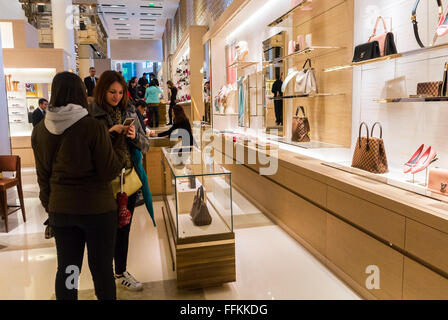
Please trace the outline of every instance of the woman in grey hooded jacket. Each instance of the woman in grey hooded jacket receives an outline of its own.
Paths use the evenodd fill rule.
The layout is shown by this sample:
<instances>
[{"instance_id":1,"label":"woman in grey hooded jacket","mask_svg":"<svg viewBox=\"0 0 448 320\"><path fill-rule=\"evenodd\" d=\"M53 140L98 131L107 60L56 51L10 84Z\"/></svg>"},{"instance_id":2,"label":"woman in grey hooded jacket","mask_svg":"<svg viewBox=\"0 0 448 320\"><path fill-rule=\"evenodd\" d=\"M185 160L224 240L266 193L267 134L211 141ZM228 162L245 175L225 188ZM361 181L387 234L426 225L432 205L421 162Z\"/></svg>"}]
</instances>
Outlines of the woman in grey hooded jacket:
<instances>
[{"instance_id":1,"label":"woman in grey hooded jacket","mask_svg":"<svg viewBox=\"0 0 448 320\"><path fill-rule=\"evenodd\" d=\"M40 189L39 197L44 208L49 214L49 222L54 231L57 251L58 268L56 278L56 299L73 300L77 299L77 289L79 274L81 270L85 245L87 244L89 265L95 286L95 292L98 299L116 299L116 289L112 266L117 225L117 206L112 194L111 182L119 173L126 159L113 150L121 148L117 139L114 146L105 128L96 120L87 114L87 98L82 80L75 73L63 72L55 76L52 83L52 95L45 119L36 126L32 133L32 147L35 155L37 176Z\"/></svg>"}]
</instances>

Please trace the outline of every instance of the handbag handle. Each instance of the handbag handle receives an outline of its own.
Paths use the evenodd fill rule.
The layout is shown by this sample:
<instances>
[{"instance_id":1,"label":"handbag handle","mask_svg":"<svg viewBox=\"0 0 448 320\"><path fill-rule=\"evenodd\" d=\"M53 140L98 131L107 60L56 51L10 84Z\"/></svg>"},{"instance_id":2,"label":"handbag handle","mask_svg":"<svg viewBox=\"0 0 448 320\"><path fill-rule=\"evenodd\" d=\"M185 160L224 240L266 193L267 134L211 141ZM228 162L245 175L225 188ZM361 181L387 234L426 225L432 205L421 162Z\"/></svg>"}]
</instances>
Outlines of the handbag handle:
<instances>
[{"instance_id":1,"label":"handbag handle","mask_svg":"<svg viewBox=\"0 0 448 320\"><path fill-rule=\"evenodd\" d=\"M305 62L302 68L302 69L306 69L305 68L307 64L308 63L309 63L309 67L312 68L311 61L311 60L309 57Z\"/></svg>"},{"instance_id":2,"label":"handbag handle","mask_svg":"<svg viewBox=\"0 0 448 320\"><path fill-rule=\"evenodd\" d=\"M373 137L374 131L375 126L378 125L379 125L380 129L380 138L382 139L383 132L382 125L381 126L380 122L375 122L373 126L372 125L371 133L371 137Z\"/></svg>"},{"instance_id":3,"label":"handbag handle","mask_svg":"<svg viewBox=\"0 0 448 320\"><path fill-rule=\"evenodd\" d=\"M371 39L376 36L377 29L380 21L384 22L383 23L384 31L388 33L386 23L383 17L381 16L379 16L376 21L376 23L372 34L369 39L369 43Z\"/></svg>"},{"instance_id":4,"label":"handbag handle","mask_svg":"<svg viewBox=\"0 0 448 320\"><path fill-rule=\"evenodd\" d=\"M368 125L364 122L363 121L360 125L359 130L359 136L358 140L359 148L361 148L361 135L362 127L364 126L366 127L367 135L367 144L366 146L368 150L369 148L369 130Z\"/></svg>"},{"instance_id":5,"label":"handbag handle","mask_svg":"<svg viewBox=\"0 0 448 320\"><path fill-rule=\"evenodd\" d=\"M305 110L303 106L299 106L299 108L298 106L295 114L296 118L298 115L300 110L302 110L304 118L305 116L306 118L306 115Z\"/></svg>"}]
</instances>

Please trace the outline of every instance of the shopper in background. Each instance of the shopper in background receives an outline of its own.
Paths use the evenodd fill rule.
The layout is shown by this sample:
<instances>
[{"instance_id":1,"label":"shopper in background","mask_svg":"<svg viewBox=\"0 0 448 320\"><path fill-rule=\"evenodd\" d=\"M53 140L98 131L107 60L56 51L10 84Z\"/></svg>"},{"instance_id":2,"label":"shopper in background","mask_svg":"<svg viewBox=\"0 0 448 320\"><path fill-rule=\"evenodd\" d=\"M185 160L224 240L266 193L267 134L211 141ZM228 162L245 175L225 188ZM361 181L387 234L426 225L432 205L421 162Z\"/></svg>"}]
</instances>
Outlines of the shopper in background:
<instances>
[{"instance_id":1,"label":"shopper in background","mask_svg":"<svg viewBox=\"0 0 448 320\"><path fill-rule=\"evenodd\" d=\"M137 84L138 86L138 81L137 77L132 77L129 83L128 89L131 100L135 102L138 100L139 100L138 91Z\"/></svg>"},{"instance_id":2,"label":"shopper in background","mask_svg":"<svg viewBox=\"0 0 448 320\"><path fill-rule=\"evenodd\" d=\"M155 82L151 81L148 88L146 90L145 96L145 100L148 106L149 115L150 127L158 127L159 125L159 116L158 112L160 101L160 95L163 93L161 89L157 86Z\"/></svg>"},{"instance_id":3,"label":"shopper in background","mask_svg":"<svg viewBox=\"0 0 448 320\"><path fill-rule=\"evenodd\" d=\"M117 225L117 206L112 194L111 181L119 174L125 159L114 152L120 141L114 147L105 128L97 121L88 115L87 106L87 98L82 80L75 73L63 72L56 75L53 80L51 102L45 120L37 125L32 132L32 145L36 162L36 168L40 192L39 197L43 206L49 215L49 223L53 230L56 243L58 267L56 278L56 300L77 300L77 289L68 287L66 283L77 284L78 279L70 280L74 273L81 271L85 245L87 244L89 265L98 299L116 299L116 289L112 265Z\"/></svg>"},{"instance_id":4,"label":"shopper in background","mask_svg":"<svg viewBox=\"0 0 448 320\"><path fill-rule=\"evenodd\" d=\"M154 82L157 87L161 86L160 85L158 80L155 74L154 73L150 73L150 77L151 81L149 82Z\"/></svg>"},{"instance_id":5,"label":"shopper in background","mask_svg":"<svg viewBox=\"0 0 448 320\"><path fill-rule=\"evenodd\" d=\"M177 89L171 80L167 81L167 83L170 92L170 103L168 112L169 116L169 123L166 125L171 125L173 124L172 113L172 109L174 105L176 105L177 98L177 94L178 90Z\"/></svg>"},{"instance_id":6,"label":"shopper in background","mask_svg":"<svg viewBox=\"0 0 448 320\"><path fill-rule=\"evenodd\" d=\"M154 137L156 136L160 137L164 137L166 136L170 137L173 132L183 136L181 137L188 137L187 140L182 140L182 146L191 146L196 145L194 141L191 127L190 122L185 113L182 107L178 105L174 105L172 108L174 124L169 130L156 134L155 131L151 131L150 135ZM179 131L175 132L175 130L184 130L179 132Z\"/></svg>"},{"instance_id":7,"label":"shopper in background","mask_svg":"<svg viewBox=\"0 0 448 320\"><path fill-rule=\"evenodd\" d=\"M84 79L84 83L87 90L87 96L89 97L93 97L93 95L94 89L97 83L98 79L99 78L95 77L96 71L94 67L90 67L89 70L89 76L85 78Z\"/></svg>"},{"instance_id":8,"label":"shopper in background","mask_svg":"<svg viewBox=\"0 0 448 320\"><path fill-rule=\"evenodd\" d=\"M280 100L274 100L274 104L276 121L276 125L281 126L283 125L283 100L279 99ZM282 81L282 74L281 76L277 75L276 78L275 82L273 83L272 90L271 90L274 95L274 97L280 97L283 95L281 90L283 82Z\"/></svg>"},{"instance_id":9,"label":"shopper in background","mask_svg":"<svg viewBox=\"0 0 448 320\"><path fill-rule=\"evenodd\" d=\"M145 73L143 73L142 77L139 79L138 84L139 85L142 87L146 87L144 86L149 83L147 78L147 74Z\"/></svg>"},{"instance_id":10,"label":"shopper in background","mask_svg":"<svg viewBox=\"0 0 448 320\"><path fill-rule=\"evenodd\" d=\"M146 132L145 114L146 114L147 107L146 103L142 100L138 100L134 105L136 109L136 112L140 122L140 124L143 130Z\"/></svg>"},{"instance_id":11,"label":"shopper in background","mask_svg":"<svg viewBox=\"0 0 448 320\"><path fill-rule=\"evenodd\" d=\"M126 159L125 168L128 170L135 167L132 159L131 148L138 148L143 154L147 152L149 148L149 140L142 128L135 110L134 106L130 105L127 93L127 86L124 79L118 72L112 71L106 71L101 76L98 82L94 97L94 101L90 106L90 113L108 129L113 141L125 135L127 142L123 148L114 150ZM127 264L129 240L129 234L132 222L132 217L130 224L117 230L117 235L114 258L116 283L124 288L135 291L141 290L143 288L142 284L133 277L127 270ZM127 207L133 216L138 193L137 191L133 194L128 194L128 203ZM128 118L134 118L134 124L128 127L124 127L123 122Z\"/></svg>"},{"instance_id":12,"label":"shopper in background","mask_svg":"<svg viewBox=\"0 0 448 320\"><path fill-rule=\"evenodd\" d=\"M38 100L38 108L33 112L32 117L32 121L33 127L34 127L44 119L48 105L48 101L46 99L42 98Z\"/></svg>"},{"instance_id":13,"label":"shopper in background","mask_svg":"<svg viewBox=\"0 0 448 320\"><path fill-rule=\"evenodd\" d=\"M204 85L204 91L203 95L204 105L204 121L208 123L210 123L211 119L211 96L210 85L210 81L206 81Z\"/></svg>"}]
</instances>

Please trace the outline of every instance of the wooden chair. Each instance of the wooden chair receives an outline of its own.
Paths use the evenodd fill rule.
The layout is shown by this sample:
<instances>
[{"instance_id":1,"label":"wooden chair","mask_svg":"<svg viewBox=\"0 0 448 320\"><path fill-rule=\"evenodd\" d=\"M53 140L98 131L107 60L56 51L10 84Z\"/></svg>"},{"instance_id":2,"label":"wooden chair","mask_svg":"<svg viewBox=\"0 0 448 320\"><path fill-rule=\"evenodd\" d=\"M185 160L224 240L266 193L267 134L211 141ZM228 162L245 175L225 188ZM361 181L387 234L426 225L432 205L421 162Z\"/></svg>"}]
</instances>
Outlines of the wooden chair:
<instances>
[{"instance_id":1,"label":"wooden chair","mask_svg":"<svg viewBox=\"0 0 448 320\"><path fill-rule=\"evenodd\" d=\"M24 204L22 184L21 177L21 161L19 156L13 155L8 155L4 156L0 156L0 172L15 172L15 178L0 178L0 212L5 220L5 224L6 232L9 232L8 225L8 215L21 209L22 213L23 219L26 223L25 205ZM18 193L20 202L20 206L8 206L7 199L7 189L17 186ZM15 208L11 210L8 208Z\"/></svg>"}]
</instances>

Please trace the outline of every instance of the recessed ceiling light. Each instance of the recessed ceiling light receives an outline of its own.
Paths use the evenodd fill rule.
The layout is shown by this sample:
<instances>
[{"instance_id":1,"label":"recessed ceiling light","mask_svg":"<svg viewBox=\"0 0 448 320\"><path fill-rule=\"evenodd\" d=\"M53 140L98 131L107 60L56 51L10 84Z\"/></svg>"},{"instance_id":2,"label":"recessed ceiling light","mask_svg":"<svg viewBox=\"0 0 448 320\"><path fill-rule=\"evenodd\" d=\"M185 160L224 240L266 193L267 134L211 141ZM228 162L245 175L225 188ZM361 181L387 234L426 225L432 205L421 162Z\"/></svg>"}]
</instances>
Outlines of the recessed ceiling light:
<instances>
[{"instance_id":1,"label":"recessed ceiling light","mask_svg":"<svg viewBox=\"0 0 448 320\"><path fill-rule=\"evenodd\" d=\"M131 35L131 33L117 33L117 35Z\"/></svg>"},{"instance_id":2,"label":"recessed ceiling light","mask_svg":"<svg viewBox=\"0 0 448 320\"><path fill-rule=\"evenodd\" d=\"M114 23L114 25L119 26L130 26L130 24L126 23Z\"/></svg>"},{"instance_id":3,"label":"recessed ceiling light","mask_svg":"<svg viewBox=\"0 0 448 320\"><path fill-rule=\"evenodd\" d=\"M141 21L156 21L156 19L148 18L140 18Z\"/></svg>"},{"instance_id":4,"label":"recessed ceiling light","mask_svg":"<svg viewBox=\"0 0 448 320\"><path fill-rule=\"evenodd\" d=\"M156 31L153 29L140 29L140 31Z\"/></svg>"},{"instance_id":5,"label":"recessed ceiling light","mask_svg":"<svg viewBox=\"0 0 448 320\"><path fill-rule=\"evenodd\" d=\"M140 24L140 26L147 26L152 27L150 26L154 27L156 25L152 24Z\"/></svg>"},{"instance_id":6,"label":"recessed ceiling light","mask_svg":"<svg viewBox=\"0 0 448 320\"><path fill-rule=\"evenodd\" d=\"M122 21L130 19L126 17L127 18L122 18L114 17L111 19L115 20L119 20Z\"/></svg>"},{"instance_id":7,"label":"recessed ceiling light","mask_svg":"<svg viewBox=\"0 0 448 320\"><path fill-rule=\"evenodd\" d=\"M122 8L126 7L125 5L117 4L100 4L101 7L114 8Z\"/></svg>"},{"instance_id":8,"label":"recessed ceiling light","mask_svg":"<svg viewBox=\"0 0 448 320\"><path fill-rule=\"evenodd\" d=\"M130 29L128 28L116 28L116 30L123 31L130 31Z\"/></svg>"}]
</instances>

